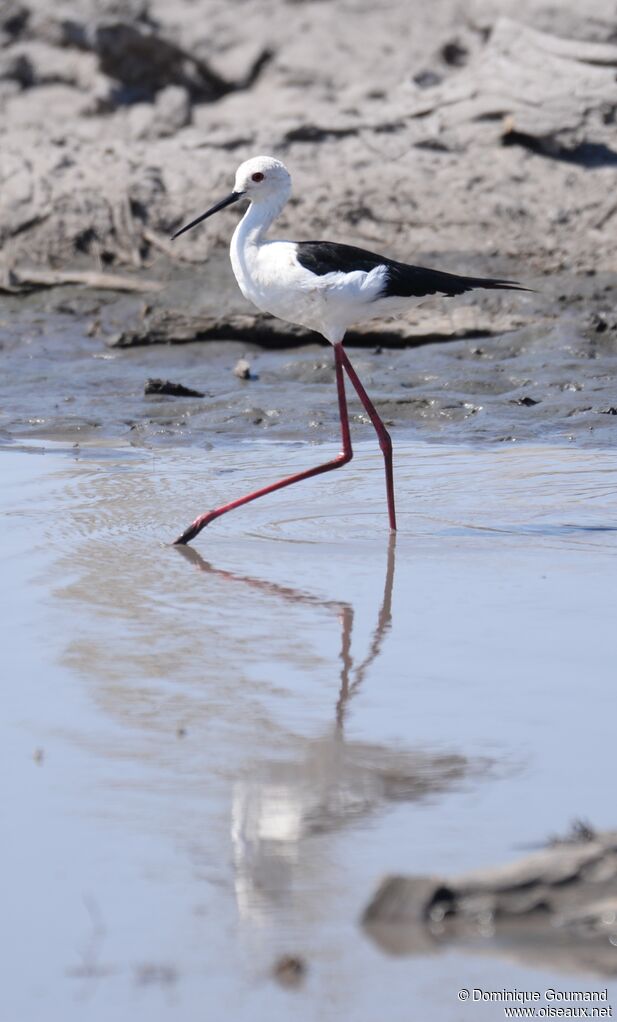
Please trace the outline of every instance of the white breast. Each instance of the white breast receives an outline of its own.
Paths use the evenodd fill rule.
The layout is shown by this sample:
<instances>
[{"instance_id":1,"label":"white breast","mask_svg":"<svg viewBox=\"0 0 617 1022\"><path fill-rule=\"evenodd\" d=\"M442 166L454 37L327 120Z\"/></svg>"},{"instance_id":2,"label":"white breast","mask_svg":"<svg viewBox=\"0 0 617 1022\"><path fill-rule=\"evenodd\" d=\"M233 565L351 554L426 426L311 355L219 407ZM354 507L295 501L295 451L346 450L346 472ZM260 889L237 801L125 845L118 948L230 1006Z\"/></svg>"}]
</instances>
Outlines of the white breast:
<instances>
[{"instance_id":1,"label":"white breast","mask_svg":"<svg viewBox=\"0 0 617 1022\"><path fill-rule=\"evenodd\" d=\"M385 269L379 266L368 273L361 271L350 273L331 273L319 276L305 269L296 259L296 243L281 241L264 241L256 243L240 239L238 230L233 238L230 253L233 270L243 295L261 310L288 321L319 332L334 344L341 339L350 324L375 316L375 310L368 308L383 288Z\"/></svg>"}]
</instances>

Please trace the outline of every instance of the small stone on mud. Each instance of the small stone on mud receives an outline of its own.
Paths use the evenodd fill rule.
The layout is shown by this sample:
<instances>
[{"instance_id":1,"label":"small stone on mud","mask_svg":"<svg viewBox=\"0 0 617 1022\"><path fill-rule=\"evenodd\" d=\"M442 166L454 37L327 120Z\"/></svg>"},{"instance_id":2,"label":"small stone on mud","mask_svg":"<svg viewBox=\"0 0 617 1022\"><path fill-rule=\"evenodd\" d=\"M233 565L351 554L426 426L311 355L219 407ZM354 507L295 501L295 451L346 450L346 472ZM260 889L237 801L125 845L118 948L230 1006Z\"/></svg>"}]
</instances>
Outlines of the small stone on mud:
<instances>
[{"instance_id":1,"label":"small stone on mud","mask_svg":"<svg viewBox=\"0 0 617 1022\"><path fill-rule=\"evenodd\" d=\"M240 358L237 362L233 370L234 375L241 379L248 380L252 378L250 363L244 358Z\"/></svg>"},{"instance_id":2,"label":"small stone on mud","mask_svg":"<svg viewBox=\"0 0 617 1022\"><path fill-rule=\"evenodd\" d=\"M282 955L275 963L272 970L273 976L280 985L289 989L299 987L306 975L307 970L307 966L304 960L300 957L296 955Z\"/></svg>"},{"instance_id":3,"label":"small stone on mud","mask_svg":"<svg viewBox=\"0 0 617 1022\"><path fill-rule=\"evenodd\" d=\"M591 318L591 325L594 330L598 333L602 333L606 331L608 327L608 323L604 315L599 313L594 313Z\"/></svg>"},{"instance_id":4,"label":"small stone on mud","mask_svg":"<svg viewBox=\"0 0 617 1022\"><path fill-rule=\"evenodd\" d=\"M514 400L513 403L522 406L526 407L530 407L534 406L540 402L528 396L525 396Z\"/></svg>"},{"instance_id":5,"label":"small stone on mud","mask_svg":"<svg viewBox=\"0 0 617 1022\"><path fill-rule=\"evenodd\" d=\"M434 71L429 69L426 69L419 72L413 76L413 82L421 88L431 88L442 83L443 80L441 75Z\"/></svg>"},{"instance_id":6,"label":"small stone on mud","mask_svg":"<svg viewBox=\"0 0 617 1022\"><path fill-rule=\"evenodd\" d=\"M155 394L161 394L182 397L204 397L205 393L187 387L181 384L166 380L149 378L145 384L144 391L144 395Z\"/></svg>"}]
</instances>

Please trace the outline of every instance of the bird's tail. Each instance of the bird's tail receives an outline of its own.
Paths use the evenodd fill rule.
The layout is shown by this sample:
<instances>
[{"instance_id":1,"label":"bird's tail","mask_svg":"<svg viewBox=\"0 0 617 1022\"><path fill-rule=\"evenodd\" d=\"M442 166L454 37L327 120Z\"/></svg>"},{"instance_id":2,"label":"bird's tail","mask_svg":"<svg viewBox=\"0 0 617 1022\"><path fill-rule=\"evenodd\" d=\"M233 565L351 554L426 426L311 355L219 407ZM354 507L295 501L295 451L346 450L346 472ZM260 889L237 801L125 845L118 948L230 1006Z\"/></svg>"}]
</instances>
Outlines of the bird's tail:
<instances>
[{"instance_id":1,"label":"bird's tail","mask_svg":"<svg viewBox=\"0 0 617 1022\"><path fill-rule=\"evenodd\" d=\"M521 285L519 282L495 278L467 277L463 277L462 280L466 285L466 289L473 289L480 288L485 289L512 290L530 292L535 290Z\"/></svg>"},{"instance_id":2,"label":"bird's tail","mask_svg":"<svg viewBox=\"0 0 617 1022\"><path fill-rule=\"evenodd\" d=\"M498 278L471 277L418 266L389 261L386 265L388 270L388 279L384 296L421 297L431 294L441 294L445 296L456 296L475 289L489 289L527 291L531 290L517 282Z\"/></svg>"}]
</instances>

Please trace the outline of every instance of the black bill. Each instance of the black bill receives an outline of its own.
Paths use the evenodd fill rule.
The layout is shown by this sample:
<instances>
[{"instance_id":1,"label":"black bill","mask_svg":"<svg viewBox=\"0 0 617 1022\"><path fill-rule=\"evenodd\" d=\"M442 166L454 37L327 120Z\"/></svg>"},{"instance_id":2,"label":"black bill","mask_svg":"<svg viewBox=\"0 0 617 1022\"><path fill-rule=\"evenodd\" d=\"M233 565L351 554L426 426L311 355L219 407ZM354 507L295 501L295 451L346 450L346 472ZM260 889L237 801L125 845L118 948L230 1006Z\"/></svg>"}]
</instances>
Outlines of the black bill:
<instances>
[{"instance_id":1,"label":"black bill","mask_svg":"<svg viewBox=\"0 0 617 1022\"><path fill-rule=\"evenodd\" d=\"M191 222L181 228L173 234L171 240L175 239L184 233L197 225L210 216L242 198L243 192L232 192L232 193L209 209L203 214Z\"/></svg>"}]
</instances>

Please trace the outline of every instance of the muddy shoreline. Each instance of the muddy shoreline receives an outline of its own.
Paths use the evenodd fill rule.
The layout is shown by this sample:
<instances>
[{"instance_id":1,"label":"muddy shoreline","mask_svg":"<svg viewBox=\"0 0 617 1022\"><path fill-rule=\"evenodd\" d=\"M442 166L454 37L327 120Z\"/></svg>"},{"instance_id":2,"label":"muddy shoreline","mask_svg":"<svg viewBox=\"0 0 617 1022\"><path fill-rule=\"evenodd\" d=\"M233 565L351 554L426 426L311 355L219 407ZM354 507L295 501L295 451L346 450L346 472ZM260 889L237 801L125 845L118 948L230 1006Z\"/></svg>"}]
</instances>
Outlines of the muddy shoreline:
<instances>
[{"instance_id":1,"label":"muddy shoreline","mask_svg":"<svg viewBox=\"0 0 617 1022\"><path fill-rule=\"evenodd\" d=\"M134 444L208 444L222 436L249 439L265 434L280 439L332 440L338 435L331 350L316 336L292 330L291 341L285 324L272 320L266 325L242 299L231 276L225 252L202 268L207 286L191 275L159 272L164 287L154 295L117 294L71 286L4 298L0 319L3 371L0 381L0 427L5 442L37 437L82 442L113 439ZM574 278L564 275L532 281L538 293L495 300L492 295L470 300L431 299L415 310L415 334L403 323L369 325L363 334L352 332L348 345L353 361L395 436L437 441L488 442L557 441L597 447L614 443L617 414L615 379L617 368L617 282L611 274ZM177 397L143 393L149 377L201 391L203 398ZM371 426L352 398L355 437L371 436ZM243 379L233 373L241 357L250 365ZM213 318L210 340L193 340ZM501 333L505 315L510 317L510 330Z\"/></svg>"},{"instance_id":2,"label":"muddy shoreline","mask_svg":"<svg viewBox=\"0 0 617 1022\"><path fill-rule=\"evenodd\" d=\"M0 425L5 437L114 438L140 443L209 443L219 435L331 439L336 428L330 355L314 336L257 315L239 295L225 253L238 211L227 211L171 245L170 231L228 192L236 164L262 150L283 158L292 172L295 194L275 228L279 237L334 237L425 266L519 280L536 293L485 293L415 302L400 322L373 322L348 336L360 373L395 432L432 440L503 441L542 440L602 445L613 442L617 403L617 246L615 193L617 84L617 36L613 0L547 5L538 0L477 0L464 7L442 0L410 22L407 2L391 0L385 14L362 0L307 4L282 0L236 5L178 0L172 16L164 0L68 0L51 12L45 0L10 2L0 17L0 342L2 349ZM149 377L203 392L203 399L144 396ZM245 354L252 366L244 381L233 376L233 366ZM359 435L370 428L355 408ZM60 279L84 283L47 289Z\"/></svg>"}]
</instances>

